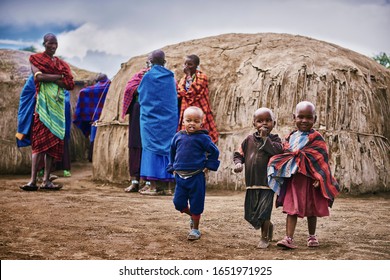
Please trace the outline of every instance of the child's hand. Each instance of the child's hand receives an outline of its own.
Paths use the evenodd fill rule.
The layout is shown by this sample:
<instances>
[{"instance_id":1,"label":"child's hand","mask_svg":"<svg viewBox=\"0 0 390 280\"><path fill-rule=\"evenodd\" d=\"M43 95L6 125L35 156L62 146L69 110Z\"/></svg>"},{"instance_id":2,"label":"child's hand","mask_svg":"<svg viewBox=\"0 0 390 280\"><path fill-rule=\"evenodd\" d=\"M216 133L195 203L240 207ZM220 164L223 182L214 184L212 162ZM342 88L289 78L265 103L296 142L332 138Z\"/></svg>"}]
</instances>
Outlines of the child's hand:
<instances>
[{"instance_id":1,"label":"child's hand","mask_svg":"<svg viewBox=\"0 0 390 280\"><path fill-rule=\"evenodd\" d=\"M313 184L314 187L319 187L319 183L321 183L317 180L315 180Z\"/></svg>"},{"instance_id":2,"label":"child's hand","mask_svg":"<svg viewBox=\"0 0 390 280\"><path fill-rule=\"evenodd\" d=\"M259 131L260 136L263 138L267 137L268 136L268 132L269 132L268 128L264 127L261 127Z\"/></svg>"},{"instance_id":3,"label":"child's hand","mask_svg":"<svg viewBox=\"0 0 390 280\"><path fill-rule=\"evenodd\" d=\"M203 171L205 173L207 173L209 169L208 168L204 168Z\"/></svg>"},{"instance_id":4,"label":"child's hand","mask_svg":"<svg viewBox=\"0 0 390 280\"><path fill-rule=\"evenodd\" d=\"M243 164L241 163L237 163L234 168L234 172L237 173L241 172L243 169Z\"/></svg>"}]
</instances>

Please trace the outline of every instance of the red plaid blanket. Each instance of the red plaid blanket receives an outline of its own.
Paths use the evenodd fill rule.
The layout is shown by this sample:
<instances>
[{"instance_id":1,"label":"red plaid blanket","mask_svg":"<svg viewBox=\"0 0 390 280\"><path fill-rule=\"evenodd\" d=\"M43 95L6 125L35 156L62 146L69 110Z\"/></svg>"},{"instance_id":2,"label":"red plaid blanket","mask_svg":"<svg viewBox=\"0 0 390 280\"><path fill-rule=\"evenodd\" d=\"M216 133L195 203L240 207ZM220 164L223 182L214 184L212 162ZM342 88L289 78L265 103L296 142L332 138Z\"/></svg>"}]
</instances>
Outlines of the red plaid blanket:
<instances>
[{"instance_id":1,"label":"red plaid blanket","mask_svg":"<svg viewBox=\"0 0 390 280\"><path fill-rule=\"evenodd\" d=\"M290 169L291 161L295 161L298 167L298 172L304 175L320 182L321 191L323 196L332 201L336 197L340 190L338 183L332 175L328 161L328 152L325 140L319 132L313 129L310 133L308 143L300 150L293 152L290 151L289 139L292 133L286 138L284 149L284 153L273 156L268 163L268 169L269 185L274 191L277 189L278 181L281 179L291 177Z\"/></svg>"},{"instance_id":2,"label":"red plaid blanket","mask_svg":"<svg viewBox=\"0 0 390 280\"><path fill-rule=\"evenodd\" d=\"M57 57L51 57L45 53L39 53L30 56L30 62L39 69L42 73L49 74L63 74L64 76L63 80L66 86L66 89L71 90L74 88L74 83L72 74L70 68L67 63ZM37 92L39 92L38 90L37 88Z\"/></svg>"}]
</instances>

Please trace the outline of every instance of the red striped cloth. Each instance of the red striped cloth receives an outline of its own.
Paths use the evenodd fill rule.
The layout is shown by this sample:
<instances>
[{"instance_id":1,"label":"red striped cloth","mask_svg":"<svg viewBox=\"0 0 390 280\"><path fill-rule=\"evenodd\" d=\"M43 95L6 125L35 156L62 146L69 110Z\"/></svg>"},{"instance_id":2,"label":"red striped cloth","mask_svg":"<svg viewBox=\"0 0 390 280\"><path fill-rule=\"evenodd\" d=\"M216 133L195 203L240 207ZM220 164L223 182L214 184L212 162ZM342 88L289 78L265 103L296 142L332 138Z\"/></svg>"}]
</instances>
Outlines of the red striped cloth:
<instances>
[{"instance_id":1,"label":"red striped cloth","mask_svg":"<svg viewBox=\"0 0 390 280\"><path fill-rule=\"evenodd\" d=\"M215 144L218 140L218 133L211 109L209 98L208 80L207 76L203 73L201 71L197 70L193 81L190 87L186 91L186 77L183 77L178 84L177 89L178 93L178 97L181 102L180 114L178 131L185 129L182 123L184 110L191 106L196 106L202 109L205 115L203 127L209 131L209 135Z\"/></svg>"},{"instance_id":2,"label":"red striped cloth","mask_svg":"<svg viewBox=\"0 0 390 280\"><path fill-rule=\"evenodd\" d=\"M75 84L73 78L69 65L65 62L57 57L51 57L45 53L39 53L30 56L30 63L39 69L42 73L47 74L57 74L64 75L63 81L67 90L72 90ZM37 92L39 92L39 85L37 88Z\"/></svg>"},{"instance_id":3,"label":"red striped cloth","mask_svg":"<svg viewBox=\"0 0 390 280\"><path fill-rule=\"evenodd\" d=\"M291 161L295 161L298 167L298 172L306 176L319 181L322 195L326 198L332 201L336 197L340 190L338 183L331 173L330 166L328 162L328 152L326 143L321 134L313 128L309 134L309 141L302 149L292 152L289 149L289 139L293 132L286 138L284 153L273 156L268 163L268 169L269 183L272 189L272 182L269 182L274 178L287 178L291 176L290 171L288 167L291 166ZM269 174L271 170L273 174Z\"/></svg>"},{"instance_id":4,"label":"red striped cloth","mask_svg":"<svg viewBox=\"0 0 390 280\"><path fill-rule=\"evenodd\" d=\"M39 119L39 115L35 112L32 133L32 154L41 153L46 153L51 156L57 161L60 161L62 158L64 145L64 141L54 135L50 131ZM45 53L38 53L30 56L30 63L39 69L43 74L57 74L64 75L63 81L66 89L70 90L74 88L74 83L72 74L70 68L67 63L57 57L51 57ZM35 81L37 92L39 94L40 83Z\"/></svg>"},{"instance_id":5,"label":"red striped cloth","mask_svg":"<svg viewBox=\"0 0 390 280\"><path fill-rule=\"evenodd\" d=\"M50 131L39 119L39 115L35 112L32 133L32 154L43 153L47 153L57 161L61 161L63 153L64 145L64 141L57 137L52 133Z\"/></svg>"},{"instance_id":6,"label":"red striped cloth","mask_svg":"<svg viewBox=\"0 0 390 280\"><path fill-rule=\"evenodd\" d=\"M123 98L122 113L121 115L123 119L127 113L128 115L128 110L136 93L136 91L145 73L150 70L150 68L146 68L141 70L132 77L128 82L126 86Z\"/></svg>"}]
</instances>

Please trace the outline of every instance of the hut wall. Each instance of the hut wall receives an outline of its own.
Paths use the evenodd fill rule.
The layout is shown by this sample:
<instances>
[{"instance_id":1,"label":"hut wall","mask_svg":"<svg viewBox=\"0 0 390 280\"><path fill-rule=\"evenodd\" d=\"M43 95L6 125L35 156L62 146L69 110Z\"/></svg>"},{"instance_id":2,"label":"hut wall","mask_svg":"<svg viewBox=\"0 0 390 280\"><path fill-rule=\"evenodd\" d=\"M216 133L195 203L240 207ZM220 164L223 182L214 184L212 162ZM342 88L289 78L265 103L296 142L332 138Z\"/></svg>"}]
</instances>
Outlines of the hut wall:
<instances>
[{"instance_id":1,"label":"hut wall","mask_svg":"<svg viewBox=\"0 0 390 280\"><path fill-rule=\"evenodd\" d=\"M322 133L328 144L332 169L343 190L353 193L363 193L389 189L390 151L389 141L390 135L390 128L388 124L390 120L390 71L369 58L357 53L332 44L300 36L266 33L268 34L228 34L185 42L163 48L166 54L167 67L175 72L178 80L182 75L182 67L185 55L196 53L201 59L201 69L209 76L210 98L220 137L219 144L221 165L219 171L208 173L208 186L217 188L240 189L244 187L243 174L233 174L232 154L248 134L253 133L252 118L254 111L260 107L269 107L275 112L277 124L272 133L278 133L283 139L294 127L292 116L298 101L309 100L315 104L318 118L314 128ZM127 131L128 117L121 119L121 115L123 92L127 82L135 72L144 66L146 55L130 59L117 74L110 89L100 121L106 125L115 127L98 129L95 151L100 156L93 164L94 176L99 179L120 182L128 180L127 164Z\"/></svg>"}]
</instances>

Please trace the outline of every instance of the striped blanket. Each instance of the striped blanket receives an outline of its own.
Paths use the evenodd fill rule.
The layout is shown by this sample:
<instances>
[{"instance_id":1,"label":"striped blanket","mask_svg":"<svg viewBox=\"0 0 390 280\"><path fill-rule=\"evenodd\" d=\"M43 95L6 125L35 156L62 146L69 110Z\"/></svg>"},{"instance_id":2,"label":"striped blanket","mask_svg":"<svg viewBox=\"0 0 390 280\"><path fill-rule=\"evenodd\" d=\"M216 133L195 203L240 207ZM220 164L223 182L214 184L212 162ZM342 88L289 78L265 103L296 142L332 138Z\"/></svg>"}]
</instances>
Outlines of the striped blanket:
<instances>
[{"instance_id":1,"label":"striped blanket","mask_svg":"<svg viewBox=\"0 0 390 280\"><path fill-rule=\"evenodd\" d=\"M321 134L312 128L308 136L308 140L304 147L296 151L292 152L289 142L290 137L295 131L290 134L286 139L283 154L276 155L271 158L268 164L268 182L270 187L279 195L281 186L286 178L290 178L296 171L315 180L319 181L322 195L332 202L340 190L338 183L332 175L328 161L328 153L326 143ZM293 166L297 166L297 168L292 168Z\"/></svg>"},{"instance_id":2,"label":"striped blanket","mask_svg":"<svg viewBox=\"0 0 390 280\"><path fill-rule=\"evenodd\" d=\"M87 138L91 133L91 124L99 119L104 105L107 93L111 84L111 80L107 79L98 82L94 85L84 88L80 91L74 114L74 118L73 122L83 133Z\"/></svg>"},{"instance_id":3,"label":"striped blanket","mask_svg":"<svg viewBox=\"0 0 390 280\"><path fill-rule=\"evenodd\" d=\"M145 73L151 69L149 68L146 68L142 69L131 78L128 82L125 88L124 95L123 94L122 112L121 117L125 119L125 115L129 113L128 112L130 106L134 98L137 93L137 89Z\"/></svg>"},{"instance_id":4,"label":"striped blanket","mask_svg":"<svg viewBox=\"0 0 390 280\"><path fill-rule=\"evenodd\" d=\"M38 112L40 121L56 136L60 139L63 140L65 136L65 96L64 89L60 87L54 83L46 82L42 82L40 85L40 90L37 101L36 110Z\"/></svg>"}]
</instances>

